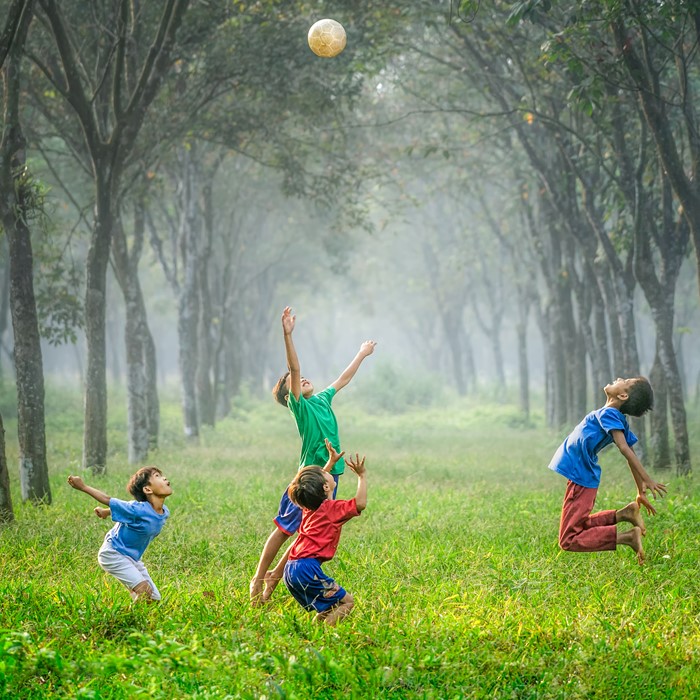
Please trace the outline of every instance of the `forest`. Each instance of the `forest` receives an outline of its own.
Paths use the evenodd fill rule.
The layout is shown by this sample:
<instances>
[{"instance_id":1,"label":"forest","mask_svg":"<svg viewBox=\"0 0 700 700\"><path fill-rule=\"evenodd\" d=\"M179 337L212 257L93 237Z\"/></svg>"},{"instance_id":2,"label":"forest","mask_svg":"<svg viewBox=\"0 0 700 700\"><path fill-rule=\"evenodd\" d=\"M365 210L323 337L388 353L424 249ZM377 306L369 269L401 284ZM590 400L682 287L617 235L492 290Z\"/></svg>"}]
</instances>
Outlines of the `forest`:
<instances>
[{"instance_id":1,"label":"forest","mask_svg":"<svg viewBox=\"0 0 700 700\"><path fill-rule=\"evenodd\" d=\"M81 529L66 478L71 472L115 492L138 467L154 462L175 473L195 502L197 469L241 499L245 570L230 576L245 588L278 496L293 470L298 440L269 394L286 365L280 315L292 306L302 372L327 387L369 337L378 344L353 383L340 422L355 451L384 458L389 470L376 478L388 494L392 477L409 489L424 457L432 491L449 478L470 480L458 467L458 451L482 455L472 487L486 499L500 467L510 472L521 457L532 485L522 511L541 512L547 462L562 436L606 399L601 389L618 377L648 376L654 391L654 411L630 421L641 461L670 491L658 508L659 533L685 532L698 505L692 470L700 443L700 50L700 4L694 0L509 0L344 0L0 0L0 73L3 88L0 152L0 540L7 599L22 607L20 569L33 570L49 610L60 597L65 579L52 580L39 555L64 520ZM193 646L182 658L168 646L158 693L142 678L129 687L118 678L140 674L121 647L99 672L68 660L43 672L40 650L59 645L63 632L24 629L7 604L0 620L0 691L15 697L133 697L148 691L166 697L312 697L396 697L619 697L599 667L588 688L543 653L561 618L531 621L541 654L523 677L506 674L497 642L485 685L471 686L467 671L450 676L449 640L475 626L444 631L434 655L419 647L404 665L385 658L375 678L375 657L350 670L310 655L304 676L289 659L260 663L241 648L221 689ZM673 598L677 618L649 636L662 647L695 620L689 652L626 649L626 670L639 659L655 685L645 697L691 697L696 688L682 666L698 659L697 604L680 595ZM325 16L344 26L348 45L335 58L316 57L307 44L308 28ZM172 591L170 631L139 627L128 608L117 608L117 623L141 640L177 637L184 591ZM100 524L91 520L87 532L60 535L85 552L65 570L89 570L90 605L96 605L97 568L91 548ZM676 577L656 569L645 585L698 579L689 553ZM482 563L505 543L489 530L475 556ZM408 617L387 626L385 647L398 655L397 632L414 624ZM234 609L217 610L236 628L248 613L244 590ZM195 519L210 547L225 546L213 524ZM19 553L35 520L42 535L33 555ZM205 582L206 596L225 607L225 584ZM537 558L543 535L530 523L527 557ZM421 486L395 494L397 510L414 504ZM269 465L277 484L268 491L252 464ZM445 512L443 542L451 541L460 518ZM284 619L275 645L306 623ZM512 483L494 508L506 518L512 503ZM566 578L564 563L547 550L555 581ZM205 557L192 542L184 560L196 569ZM501 599L487 601L495 640ZM78 596L64 603L75 621L85 614ZM583 620L608 593L595 585ZM363 558L362 522L348 526ZM610 578L611 565L600 564L598 584ZM598 631L578 630L593 649ZM654 674L669 665L674 685ZM615 475L610 489L616 499L623 490ZM390 531L376 548L392 547ZM227 499L211 511L234 509ZM205 612L197 634L206 638Z\"/></svg>"}]
</instances>

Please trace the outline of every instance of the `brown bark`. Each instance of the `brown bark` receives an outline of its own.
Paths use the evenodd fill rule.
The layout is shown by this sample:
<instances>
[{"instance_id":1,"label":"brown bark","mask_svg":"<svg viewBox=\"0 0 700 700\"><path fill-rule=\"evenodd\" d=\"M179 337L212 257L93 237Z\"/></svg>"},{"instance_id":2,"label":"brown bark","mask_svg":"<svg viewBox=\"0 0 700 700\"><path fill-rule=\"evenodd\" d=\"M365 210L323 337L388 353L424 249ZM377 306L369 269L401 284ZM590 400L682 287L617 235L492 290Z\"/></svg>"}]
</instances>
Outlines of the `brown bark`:
<instances>
[{"instance_id":1,"label":"brown bark","mask_svg":"<svg viewBox=\"0 0 700 700\"><path fill-rule=\"evenodd\" d=\"M10 303L14 340L14 355L17 395L21 498L38 503L51 503L46 453L43 366L33 281L33 255L29 223L34 205L31 176L26 165L25 152L25 141L19 116L20 82L20 67L23 47L31 18L30 5L17 29L2 70L3 90L3 130L0 145L0 218L8 239L10 260Z\"/></svg>"},{"instance_id":2,"label":"brown bark","mask_svg":"<svg viewBox=\"0 0 700 700\"><path fill-rule=\"evenodd\" d=\"M10 491L9 474L6 457L5 444L5 434L4 425L0 414L0 522L8 522L14 520L14 515Z\"/></svg>"}]
</instances>

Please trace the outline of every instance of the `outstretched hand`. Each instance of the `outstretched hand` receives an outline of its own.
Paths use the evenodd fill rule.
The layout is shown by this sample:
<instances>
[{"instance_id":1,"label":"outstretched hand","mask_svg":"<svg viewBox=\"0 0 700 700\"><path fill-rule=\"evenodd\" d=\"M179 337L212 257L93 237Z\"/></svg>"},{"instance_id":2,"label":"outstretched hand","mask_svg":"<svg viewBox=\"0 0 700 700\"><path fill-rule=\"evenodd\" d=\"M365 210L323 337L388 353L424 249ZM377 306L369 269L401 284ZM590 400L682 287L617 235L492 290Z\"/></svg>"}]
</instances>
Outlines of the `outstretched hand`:
<instances>
[{"instance_id":1,"label":"outstretched hand","mask_svg":"<svg viewBox=\"0 0 700 700\"><path fill-rule=\"evenodd\" d=\"M294 329L296 316L291 313L291 307L287 306L284 310L282 316L282 324L284 333L288 335L292 333Z\"/></svg>"},{"instance_id":2,"label":"outstretched hand","mask_svg":"<svg viewBox=\"0 0 700 700\"><path fill-rule=\"evenodd\" d=\"M346 465L350 468L356 473L358 477L363 475L366 473L365 460L365 455L361 459L358 452L354 458L350 458L345 460Z\"/></svg>"},{"instance_id":3,"label":"outstretched hand","mask_svg":"<svg viewBox=\"0 0 700 700\"><path fill-rule=\"evenodd\" d=\"M333 467L344 455L345 451L338 453L330 442L326 437L325 444L329 454L328 460L326 464L323 468L324 471L330 472Z\"/></svg>"},{"instance_id":4,"label":"outstretched hand","mask_svg":"<svg viewBox=\"0 0 700 700\"><path fill-rule=\"evenodd\" d=\"M656 515L656 510L648 499L646 495L648 489L655 500L657 496L663 498L666 494L666 485L655 481L650 480L648 481L642 481L639 486L638 493L636 500L638 505L643 507L652 515Z\"/></svg>"}]
</instances>

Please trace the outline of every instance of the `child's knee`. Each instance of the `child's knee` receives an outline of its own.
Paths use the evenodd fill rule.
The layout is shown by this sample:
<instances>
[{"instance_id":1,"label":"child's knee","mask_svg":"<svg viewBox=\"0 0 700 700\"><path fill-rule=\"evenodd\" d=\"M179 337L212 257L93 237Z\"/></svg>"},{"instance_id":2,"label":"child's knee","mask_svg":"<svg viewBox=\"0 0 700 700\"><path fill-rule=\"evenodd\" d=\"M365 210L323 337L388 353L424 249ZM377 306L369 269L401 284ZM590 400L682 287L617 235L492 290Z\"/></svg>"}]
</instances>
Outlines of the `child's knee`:
<instances>
[{"instance_id":1,"label":"child's knee","mask_svg":"<svg viewBox=\"0 0 700 700\"><path fill-rule=\"evenodd\" d=\"M354 598L350 593L346 593L346 595L340 600L339 604L345 607L349 611L353 609L354 605Z\"/></svg>"},{"instance_id":2,"label":"child's knee","mask_svg":"<svg viewBox=\"0 0 700 700\"><path fill-rule=\"evenodd\" d=\"M574 540L575 534L571 532L568 532L561 535L559 539L559 546L562 550L567 551L571 551Z\"/></svg>"}]
</instances>

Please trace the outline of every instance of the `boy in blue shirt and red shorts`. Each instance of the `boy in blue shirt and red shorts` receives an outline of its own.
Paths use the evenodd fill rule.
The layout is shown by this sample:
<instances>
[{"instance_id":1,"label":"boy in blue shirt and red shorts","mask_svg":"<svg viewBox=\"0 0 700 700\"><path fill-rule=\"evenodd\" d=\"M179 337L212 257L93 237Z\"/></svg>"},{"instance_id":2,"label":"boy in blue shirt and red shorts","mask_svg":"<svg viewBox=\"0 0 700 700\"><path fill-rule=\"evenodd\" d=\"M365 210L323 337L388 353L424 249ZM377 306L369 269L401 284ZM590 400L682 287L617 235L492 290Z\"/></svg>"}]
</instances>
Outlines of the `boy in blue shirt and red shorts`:
<instances>
[{"instance_id":1,"label":"boy in blue shirt and red shorts","mask_svg":"<svg viewBox=\"0 0 700 700\"><path fill-rule=\"evenodd\" d=\"M312 382L301 376L299 362L292 336L296 318L287 306L282 313L282 322L288 371L280 379L273 390L273 395L278 402L289 409L294 417L301 440L299 468L311 465L324 467L328 454L324 441L329 440L335 450L340 451L340 445L337 422L332 406L333 397L351 381L364 359L373 352L377 342L369 340L362 343L357 354L350 364L330 386L315 395ZM269 536L263 548L256 571L250 583L250 600L254 606L268 600L283 574L285 558L281 558L273 570L268 570L284 543L297 532L301 522L302 514L301 509L291 501L286 488L280 501L278 513L274 520L275 528ZM343 473L344 467L342 461L333 467L331 473L337 486L339 476Z\"/></svg>"},{"instance_id":2,"label":"boy in blue shirt and red shorts","mask_svg":"<svg viewBox=\"0 0 700 700\"><path fill-rule=\"evenodd\" d=\"M95 488L86 485L80 476L68 476L68 483L75 489L86 493L108 508L94 508L95 515L103 519L110 517L116 523L106 534L98 555L98 562L103 569L117 579L128 589L133 600L151 602L160 600L161 596L141 559L148 545L161 531L169 515L169 510L163 502L173 491L169 481L158 468L150 466L139 469L129 480L127 489L136 500L126 501L111 497Z\"/></svg>"},{"instance_id":3,"label":"boy in blue shirt and red shorts","mask_svg":"<svg viewBox=\"0 0 700 700\"><path fill-rule=\"evenodd\" d=\"M284 581L292 596L307 610L316 612L315 621L333 626L354 608L353 596L322 571L321 564L333 558L338 545L342 527L349 520L360 515L367 505L367 492L365 458L358 455L344 462L357 474L358 480L356 495L352 500L334 500L335 482L330 472L335 463L339 461L344 453L337 453L330 443L326 441L329 458L324 468L313 466L301 468L288 488L289 498L302 509L302 518L297 538L285 556Z\"/></svg>"},{"instance_id":4,"label":"boy in blue shirt and red shorts","mask_svg":"<svg viewBox=\"0 0 700 700\"><path fill-rule=\"evenodd\" d=\"M626 379L619 378L604 387L606 402L604 406L588 414L562 443L549 464L550 468L568 479L560 521L559 544L563 550L581 552L614 550L619 545L628 545L636 552L639 565L643 564L644 556L642 537L647 532L639 509L642 504L652 516L656 512L646 496L647 489L656 497L665 495L666 486L651 479L633 450L633 445L639 440L629 428L626 415L641 416L653 407L653 391L647 379L642 376ZM597 456L601 449L614 442L626 459L637 486L637 499L619 510L607 510L592 514L601 474ZM616 525L620 522L628 522L634 525L631 529L618 533Z\"/></svg>"}]
</instances>

